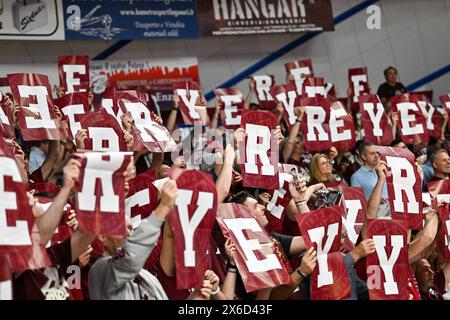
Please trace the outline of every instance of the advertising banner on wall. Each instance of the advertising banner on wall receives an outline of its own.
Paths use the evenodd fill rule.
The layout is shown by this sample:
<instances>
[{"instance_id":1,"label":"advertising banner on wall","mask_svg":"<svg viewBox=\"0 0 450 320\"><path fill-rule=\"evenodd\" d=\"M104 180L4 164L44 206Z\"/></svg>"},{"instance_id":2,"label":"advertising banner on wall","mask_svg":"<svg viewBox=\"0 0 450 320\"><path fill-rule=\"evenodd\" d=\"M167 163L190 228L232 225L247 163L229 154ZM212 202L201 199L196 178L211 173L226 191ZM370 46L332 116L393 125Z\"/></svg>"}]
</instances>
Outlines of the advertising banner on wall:
<instances>
[{"instance_id":1,"label":"advertising banner on wall","mask_svg":"<svg viewBox=\"0 0 450 320\"><path fill-rule=\"evenodd\" d=\"M198 17L200 33L203 37L212 35L217 36L231 35L260 34L295 32L322 31L334 31L334 26L331 3L331 0L299 1L257 0L253 1L243 0L213 0L209 1L198 1Z\"/></svg>"},{"instance_id":2,"label":"advertising banner on wall","mask_svg":"<svg viewBox=\"0 0 450 320\"><path fill-rule=\"evenodd\" d=\"M130 61L124 60L110 61L112 60L96 61L90 61L90 68L91 86L94 94L102 94L107 87L115 87L119 90L138 90L148 93L151 98L153 105L157 105L162 110L167 110L172 108L173 104L172 96L173 92L173 83L180 81L191 81L199 83L199 74L198 61L196 57L185 57L187 58L168 59L134 60Z\"/></svg>"},{"instance_id":3,"label":"advertising banner on wall","mask_svg":"<svg viewBox=\"0 0 450 320\"><path fill-rule=\"evenodd\" d=\"M123 39L127 40L134 39L167 38L197 38L198 36L195 0L173 0L169 1L153 0L123 1L79 0L64 0L64 18L66 29L65 34L67 39L77 39L81 40L92 39L102 39L106 40L115 39Z\"/></svg>"},{"instance_id":4,"label":"advertising banner on wall","mask_svg":"<svg viewBox=\"0 0 450 320\"><path fill-rule=\"evenodd\" d=\"M64 26L62 6L62 0L30 0L26 1L20 0L0 0L0 40L64 40Z\"/></svg>"}]
</instances>

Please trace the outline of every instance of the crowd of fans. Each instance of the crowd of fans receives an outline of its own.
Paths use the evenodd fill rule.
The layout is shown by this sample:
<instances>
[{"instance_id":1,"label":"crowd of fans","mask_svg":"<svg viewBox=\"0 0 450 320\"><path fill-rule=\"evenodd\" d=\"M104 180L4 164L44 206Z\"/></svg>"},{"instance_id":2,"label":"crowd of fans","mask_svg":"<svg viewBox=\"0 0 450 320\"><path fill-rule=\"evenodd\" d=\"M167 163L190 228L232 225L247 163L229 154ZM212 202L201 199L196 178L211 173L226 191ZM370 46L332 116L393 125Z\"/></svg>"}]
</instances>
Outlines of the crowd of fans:
<instances>
[{"instance_id":1,"label":"crowd of fans","mask_svg":"<svg viewBox=\"0 0 450 320\"><path fill-rule=\"evenodd\" d=\"M79 231L75 209L68 215L63 214L64 205L73 203L75 185L80 175L80 162L69 157L72 152L83 150L87 133L83 130L78 131L73 141L40 141L26 142L22 140L16 117L19 108L9 96L3 96L4 101L11 109L15 122L16 138L13 143L23 157L29 181L28 199L36 217L41 243L47 244L62 220L72 231L70 239L46 247L53 266L38 270L15 272L12 277L14 299L196 299L200 300L267 299L309 300L310 275L317 266L316 252L313 247L307 248L296 222L295 216L309 211L308 200L317 190L345 185L362 188L368 204L364 209L366 218L389 218L388 190L385 183L387 170L373 144L358 139L355 148L340 153L333 146L328 152L311 154L305 150L305 138L299 129L304 110L298 113L298 121L288 129L284 124L280 113L276 135L279 148L279 162L296 165L302 174L300 189L291 183L289 187L292 197L282 221L281 233L271 230L266 207L271 199L267 189L243 187L241 167L235 163L238 145L246 136L242 128L234 132L234 144L227 144L217 158L223 160L212 165L195 167L185 154L171 160L170 153L135 152L132 163L127 168L125 184L137 174L154 169L158 179L166 178L170 170L195 168L211 174L215 182L219 202L239 203L247 207L260 225L267 230L290 273L291 284L247 293L235 263L235 246L230 239L223 239L217 225L211 235L211 242L218 251L213 257L212 268L205 273L202 287L189 290L177 290L173 232L167 219L177 195L176 181L170 180L163 185L158 196L158 206L135 230L127 217L127 237L107 236L96 237ZM425 227L421 232L412 234L408 248L409 261L414 271L410 287L410 299L438 300L444 298L450 279L450 263L440 260L436 253L435 239L440 221L432 208L425 216ZM409 149L414 153L423 178L422 185L425 192L429 181L450 179L450 156L445 143L448 136L447 116L442 117L442 135L440 139L431 139L428 145L404 145L397 130L398 115L392 112L389 103L390 98L405 92L405 87L397 81L397 69L390 67L385 72L386 82L380 86L377 93L383 103L395 136L392 146ZM364 258L375 251L375 245L363 228L358 243L352 252L342 252L351 284L351 299L369 299L364 269ZM155 118L171 132L177 129L176 121L179 110L179 98L174 94L174 106L167 119ZM81 279L79 288L68 285L68 269L72 264L81 267ZM125 114L122 119L125 139L131 147L133 138L128 131L130 118ZM210 127L225 132L219 119L220 106L217 106ZM45 210L36 196L51 197L53 204ZM249 93L244 109L259 109ZM357 130L361 128L358 117L353 115ZM254 83L250 82L250 94L254 89ZM62 96L64 92L59 90L58 95Z\"/></svg>"}]
</instances>

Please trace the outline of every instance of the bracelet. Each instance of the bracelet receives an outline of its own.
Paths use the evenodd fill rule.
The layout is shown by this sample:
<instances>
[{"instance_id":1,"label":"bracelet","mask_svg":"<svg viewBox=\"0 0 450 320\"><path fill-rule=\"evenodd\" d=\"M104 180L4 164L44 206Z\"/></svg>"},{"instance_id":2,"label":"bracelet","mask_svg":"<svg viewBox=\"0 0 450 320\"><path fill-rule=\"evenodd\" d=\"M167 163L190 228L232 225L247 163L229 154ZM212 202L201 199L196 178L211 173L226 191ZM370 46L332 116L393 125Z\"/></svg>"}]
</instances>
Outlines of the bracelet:
<instances>
[{"instance_id":1,"label":"bracelet","mask_svg":"<svg viewBox=\"0 0 450 320\"><path fill-rule=\"evenodd\" d=\"M220 287L218 286L216 290L211 292L211 294L212 296L217 295L220 291Z\"/></svg>"},{"instance_id":2,"label":"bracelet","mask_svg":"<svg viewBox=\"0 0 450 320\"><path fill-rule=\"evenodd\" d=\"M296 205L306 203L306 200L297 200L299 201L294 201L294 202Z\"/></svg>"},{"instance_id":3,"label":"bracelet","mask_svg":"<svg viewBox=\"0 0 450 320\"><path fill-rule=\"evenodd\" d=\"M301 120L297 119L296 120L295 122L297 123L301 123Z\"/></svg>"},{"instance_id":4,"label":"bracelet","mask_svg":"<svg viewBox=\"0 0 450 320\"><path fill-rule=\"evenodd\" d=\"M237 273L237 268L235 267L230 267L226 270L228 271L226 272Z\"/></svg>"},{"instance_id":5,"label":"bracelet","mask_svg":"<svg viewBox=\"0 0 450 320\"><path fill-rule=\"evenodd\" d=\"M308 278L301 272L299 268L295 270L297 271L296 272L304 279Z\"/></svg>"}]
</instances>

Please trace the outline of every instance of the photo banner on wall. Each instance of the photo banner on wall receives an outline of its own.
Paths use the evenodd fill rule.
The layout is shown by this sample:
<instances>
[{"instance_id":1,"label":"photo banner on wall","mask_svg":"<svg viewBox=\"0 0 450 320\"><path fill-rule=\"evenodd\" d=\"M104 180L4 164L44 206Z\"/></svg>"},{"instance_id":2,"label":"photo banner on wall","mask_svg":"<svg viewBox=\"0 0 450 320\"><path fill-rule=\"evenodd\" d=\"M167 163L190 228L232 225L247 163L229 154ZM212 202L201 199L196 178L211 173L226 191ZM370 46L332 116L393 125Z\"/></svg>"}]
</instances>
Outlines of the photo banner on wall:
<instances>
[{"instance_id":1,"label":"photo banner on wall","mask_svg":"<svg viewBox=\"0 0 450 320\"><path fill-rule=\"evenodd\" d=\"M30 0L26 1L14 0L0 0L0 40L64 40L64 26L62 6L62 0Z\"/></svg>"},{"instance_id":2,"label":"photo banner on wall","mask_svg":"<svg viewBox=\"0 0 450 320\"><path fill-rule=\"evenodd\" d=\"M66 39L88 40L95 39L109 40L114 39L120 40L166 38L197 38L198 36L195 0L182 0L160 1L151 0L129 1L74 0L64 0L64 11L65 33Z\"/></svg>"},{"instance_id":3,"label":"photo banner on wall","mask_svg":"<svg viewBox=\"0 0 450 320\"><path fill-rule=\"evenodd\" d=\"M215 36L257 34L303 32L313 31L317 32L334 30L334 24L331 4L331 0L299 1L274 1L258 0L254 1L240 0L231 1L227 0L213 0L209 1L198 1L198 22L201 36Z\"/></svg>"},{"instance_id":4,"label":"photo banner on wall","mask_svg":"<svg viewBox=\"0 0 450 320\"><path fill-rule=\"evenodd\" d=\"M112 61L108 60L100 61L90 61L90 68L91 86L94 94L102 94L109 87L115 87L119 90L139 90L149 94L150 100L150 105L157 106L162 110L170 110L173 106L173 83L179 81L188 81L199 82L199 72L198 61L196 57L186 57L188 58L166 59L130 60L122 60Z\"/></svg>"}]
</instances>

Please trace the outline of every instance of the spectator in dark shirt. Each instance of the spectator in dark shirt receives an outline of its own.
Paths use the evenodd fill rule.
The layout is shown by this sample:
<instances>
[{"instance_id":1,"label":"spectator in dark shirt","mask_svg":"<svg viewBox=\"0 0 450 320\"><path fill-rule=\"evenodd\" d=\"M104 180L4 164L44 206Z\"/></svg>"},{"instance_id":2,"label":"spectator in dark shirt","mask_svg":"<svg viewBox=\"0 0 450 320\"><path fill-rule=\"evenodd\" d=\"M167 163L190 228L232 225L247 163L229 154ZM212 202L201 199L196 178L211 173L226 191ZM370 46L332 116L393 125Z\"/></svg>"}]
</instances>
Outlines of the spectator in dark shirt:
<instances>
[{"instance_id":1,"label":"spectator in dark shirt","mask_svg":"<svg viewBox=\"0 0 450 320\"><path fill-rule=\"evenodd\" d=\"M397 69L391 66L384 70L384 74L386 82L380 85L378 89L377 94L381 100L381 101L384 106L387 113L390 113L391 109L389 102L390 98L394 97L394 96L402 94L406 92L406 89L403 84L397 81Z\"/></svg>"}]
</instances>

